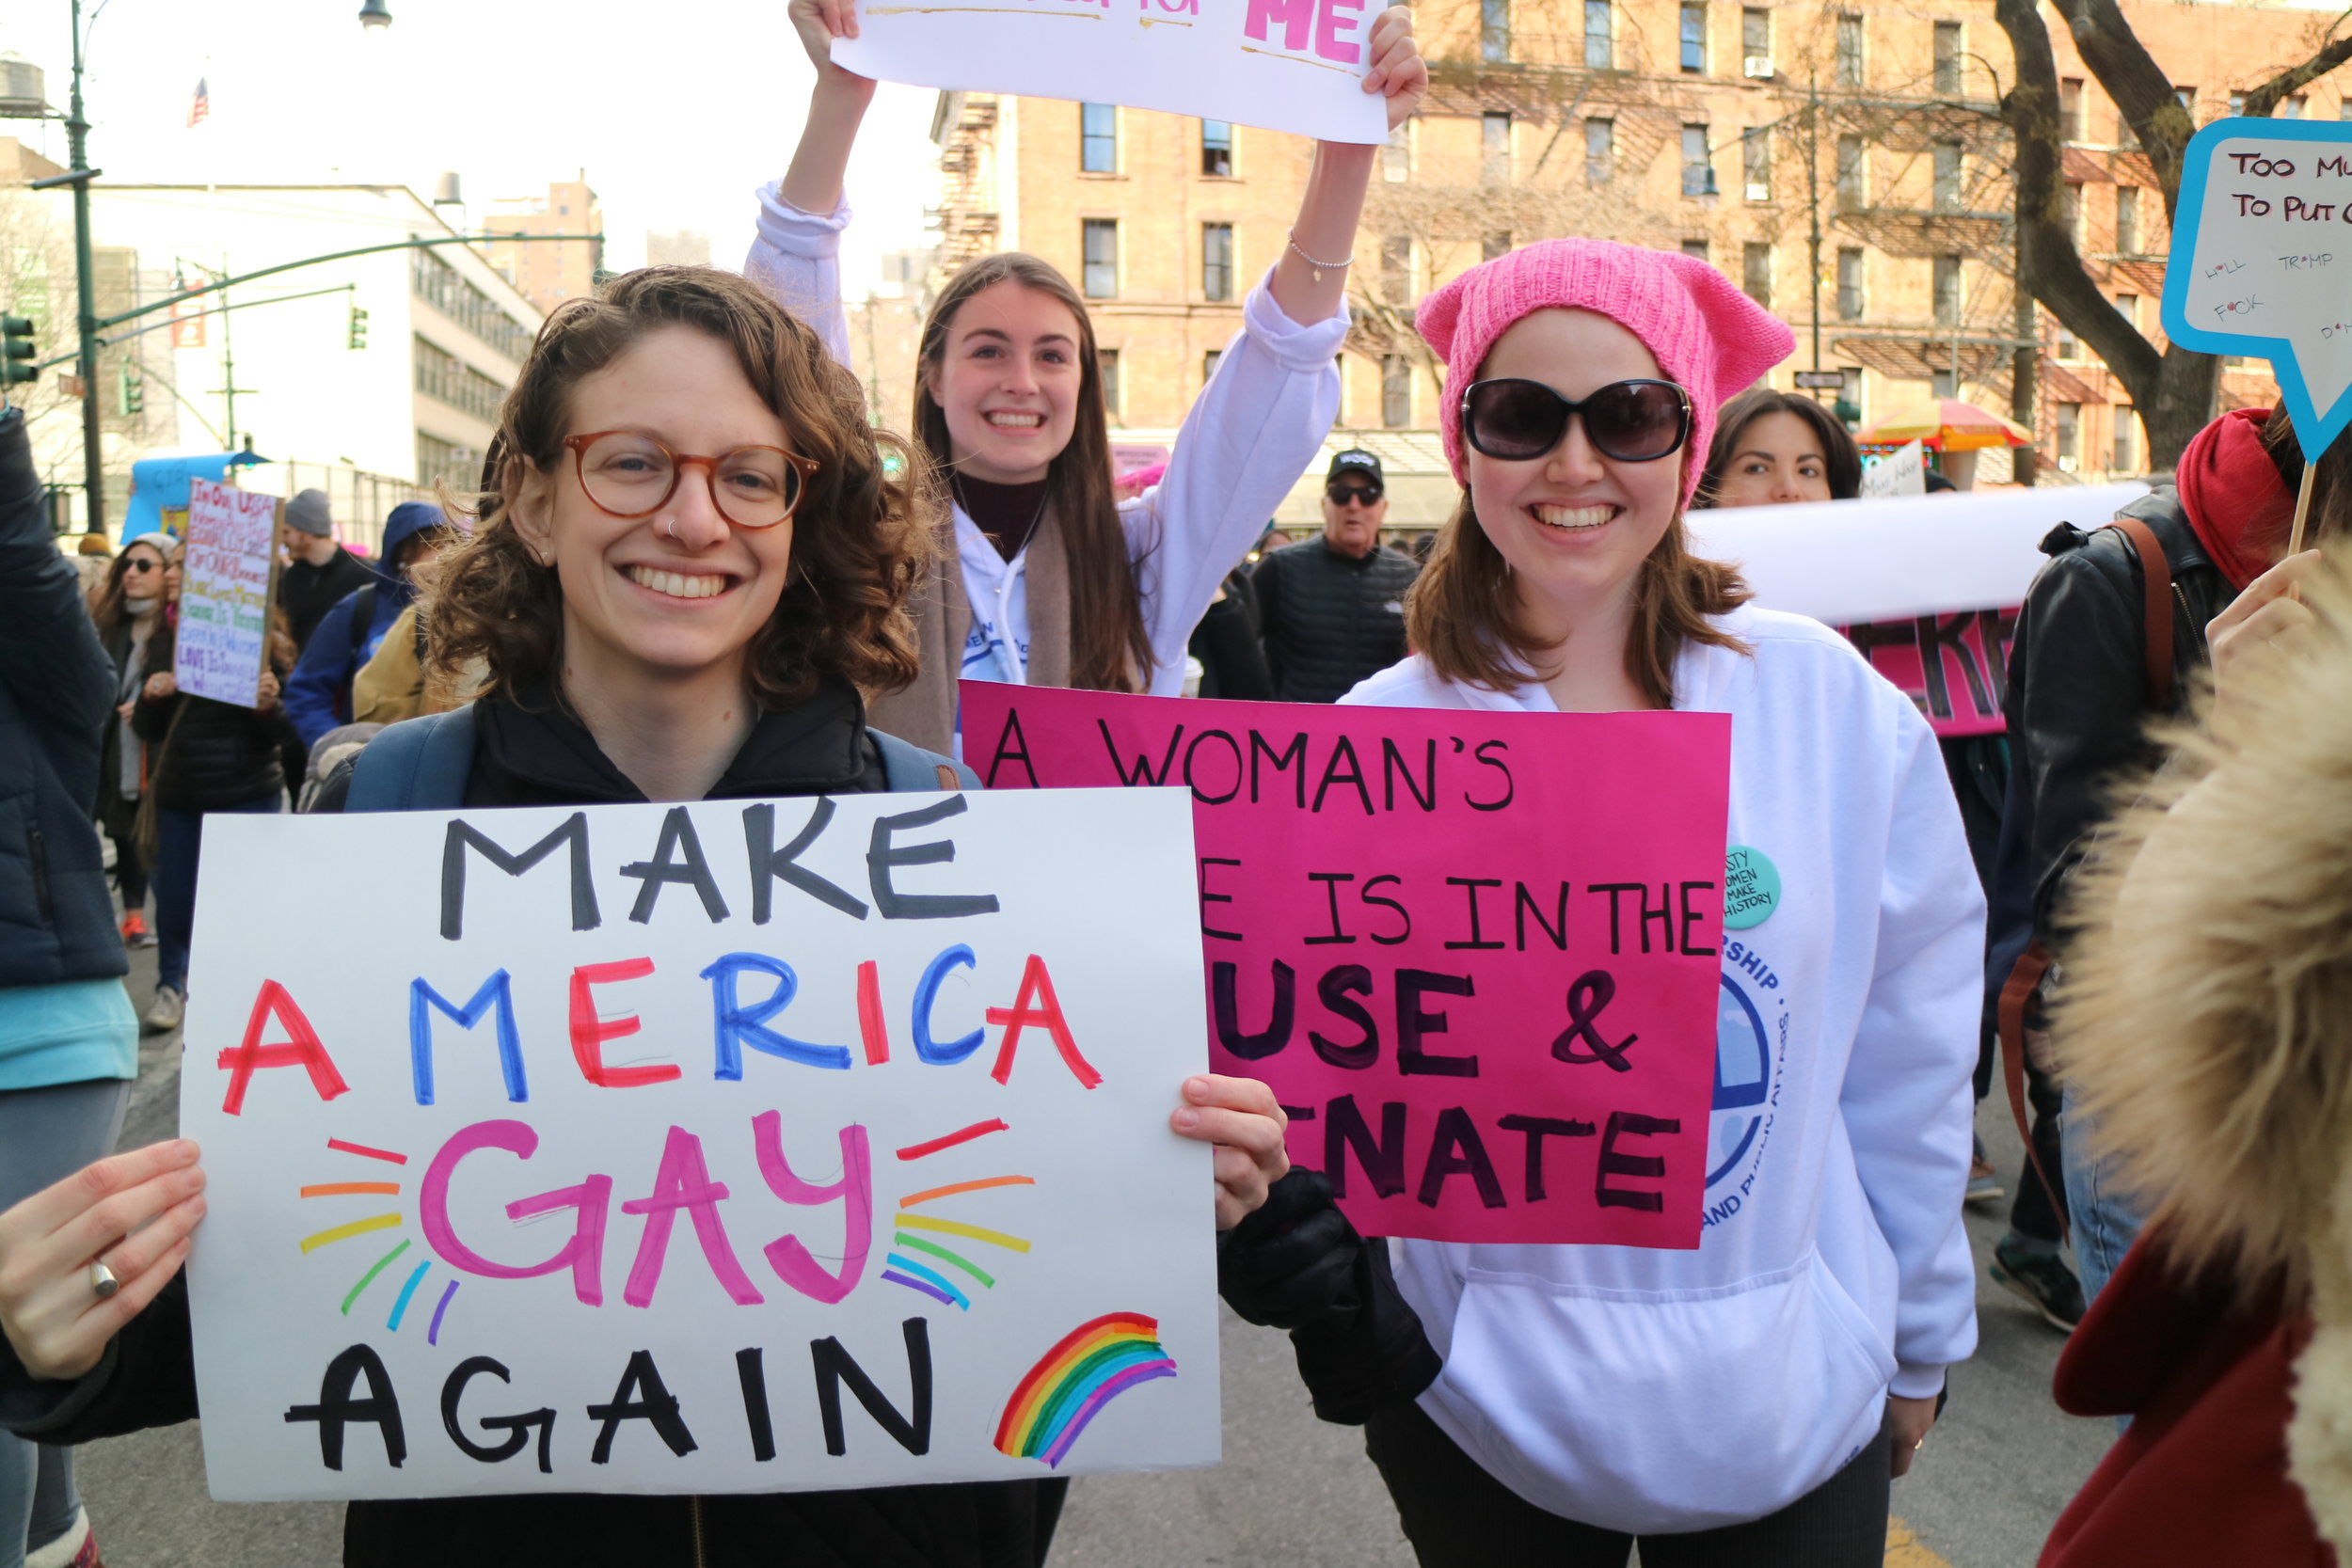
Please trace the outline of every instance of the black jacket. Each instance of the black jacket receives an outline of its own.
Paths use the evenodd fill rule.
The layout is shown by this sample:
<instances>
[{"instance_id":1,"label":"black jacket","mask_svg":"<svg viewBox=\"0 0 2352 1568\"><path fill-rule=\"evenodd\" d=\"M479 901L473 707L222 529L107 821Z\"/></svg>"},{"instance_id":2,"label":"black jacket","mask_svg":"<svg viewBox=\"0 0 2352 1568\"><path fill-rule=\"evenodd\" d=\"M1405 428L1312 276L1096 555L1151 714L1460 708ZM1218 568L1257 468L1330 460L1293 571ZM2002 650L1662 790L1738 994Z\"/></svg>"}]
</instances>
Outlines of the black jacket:
<instances>
[{"instance_id":1,"label":"black jacket","mask_svg":"<svg viewBox=\"0 0 2352 1568\"><path fill-rule=\"evenodd\" d=\"M168 626L151 637L140 695L133 711L133 729L148 747L149 785L160 809L199 813L227 808L281 791L286 784L282 750L297 736L280 701L264 712L180 692L157 700L145 695L145 676L174 670L176 639Z\"/></svg>"},{"instance_id":2,"label":"black jacket","mask_svg":"<svg viewBox=\"0 0 2352 1568\"><path fill-rule=\"evenodd\" d=\"M1188 653L1201 662L1203 672L1198 694L1200 698L1252 701L1274 701L1275 692L1260 639L1261 632L1249 571L1239 566L1224 580L1222 595L1206 609L1188 641Z\"/></svg>"},{"instance_id":3,"label":"black jacket","mask_svg":"<svg viewBox=\"0 0 2352 1568\"><path fill-rule=\"evenodd\" d=\"M97 794L103 732L114 706L115 673L86 610L78 572L56 549L20 407L0 415L0 986L20 987L123 975L129 967L114 914L90 810Z\"/></svg>"},{"instance_id":4,"label":"black jacket","mask_svg":"<svg viewBox=\"0 0 2352 1568\"><path fill-rule=\"evenodd\" d=\"M2012 750L2011 797L2006 814L2023 841L2004 850L2024 855L2023 891L2029 888L2033 937L2052 941L2067 879L2112 808L2108 788L2119 778L2160 761L2145 732L2152 714L2145 665L2146 626L2142 564L2128 538L2112 527L2082 531L2063 524L2042 545L2053 558L2037 575L2018 617L2004 706ZM2195 673L2210 663L2204 626L2233 600L2236 592L2204 552L2172 488L2165 485L2122 511L2147 523L2161 545L2171 574L2172 692L2169 713L2185 711Z\"/></svg>"},{"instance_id":5,"label":"black jacket","mask_svg":"<svg viewBox=\"0 0 2352 1568\"><path fill-rule=\"evenodd\" d=\"M1410 557L1381 546L1360 558L1345 557L1319 537L1264 555L1251 578L1277 697L1282 701L1333 703L1361 680L1402 660L1406 651L1402 599L1420 570Z\"/></svg>"},{"instance_id":6,"label":"black jacket","mask_svg":"<svg viewBox=\"0 0 2352 1568\"><path fill-rule=\"evenodd\" d=\"M340 545L326 564L314 566L299 559L280 572L278 601L287 617L288 628L298 650L306 647L318 622L333 605L358 589L378 579L379 575Z\"/></svg>"},{"instance_id":7,"label":"black jacket","mask_svg":"<svg viewBox=\"0 0 2352 1568\"><path fill-rule=\"evenodd\" d=\"M510 1496L349 1503L343 1561L352 1568L497 1568L556 1563L565 1568L1041 1568L1067 1485L1061 1480L702 1497L605 1495ZM0 1427L48 1442L76 1443L194 1418L198 1415L184 1279L178 1278L114 1340L97 1370L73 1385L34 1385L0 1338ZM521 705L491 698L477 706L478 741L465 799L467 807L642 801L644 797L603 755L584 728L542 691ZM884 774L855 692L835 682L795 709L764 715L709 797L723 799L881 792ZM340 810L349 789L349 764L331 774L315 809Z\"/></svg>"}]
</instances>

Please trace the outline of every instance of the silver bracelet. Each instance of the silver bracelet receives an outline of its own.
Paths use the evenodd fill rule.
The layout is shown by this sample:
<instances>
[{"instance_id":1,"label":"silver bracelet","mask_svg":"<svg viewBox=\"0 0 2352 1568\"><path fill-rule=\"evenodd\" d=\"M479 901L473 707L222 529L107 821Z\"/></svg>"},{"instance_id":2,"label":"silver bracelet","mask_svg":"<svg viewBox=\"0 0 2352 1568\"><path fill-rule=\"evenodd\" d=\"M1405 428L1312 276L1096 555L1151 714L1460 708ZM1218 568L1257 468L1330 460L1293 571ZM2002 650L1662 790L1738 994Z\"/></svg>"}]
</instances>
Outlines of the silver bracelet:
<instances>
[{"instance_id":1,"label":"silver bracelet","mask_svg":"<svg viewBox=\"0 0 2352 1568\"><path fill-rule=\"evenodd\" d=\"M1329 262L1319 261L1307 253L1296 244L1294 230L1289 234L1288 248L1299 255L1313 270L1313 280L1320 284L1324 270L1343 270L1351 266L1356 259L1352 254L1341 262Z\"/></svg>"}]
</instances>

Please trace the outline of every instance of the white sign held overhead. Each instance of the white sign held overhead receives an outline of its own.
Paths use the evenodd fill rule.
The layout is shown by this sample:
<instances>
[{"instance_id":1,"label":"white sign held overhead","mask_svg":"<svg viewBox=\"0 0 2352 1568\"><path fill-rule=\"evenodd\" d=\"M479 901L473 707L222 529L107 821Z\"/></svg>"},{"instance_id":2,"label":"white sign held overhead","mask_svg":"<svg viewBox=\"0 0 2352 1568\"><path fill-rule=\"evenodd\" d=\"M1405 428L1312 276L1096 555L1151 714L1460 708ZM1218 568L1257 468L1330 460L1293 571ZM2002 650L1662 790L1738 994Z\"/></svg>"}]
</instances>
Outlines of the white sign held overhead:
<instances>
[{"instance_id":1,"label":"white sign held overhead","mask_svg":"<svg viewBox=\"0 0 2352 1568\"><path fill-rule=\"evenodd\" d=\"M835 39L832 57L850 71L901 84L1127 105L1345 142L1377 144L1388 138L1385 99L1361 89L1370 62L1369 35L1382 0L992 0L936 6L917 3L861 5L859 39Z\"/></svg>"},{"instance_id":2,"label":"white sign held overhead","mask_svg":"<svg viewBox=\"0 0 2352 1568\"><path fill-rule=\"evenodd\" d=\"M2236 118L2215 122L2197 134L2185 152L2163 308L2164 329L2175 341L2203 352L2269 358L2304 452L2316 455L2352 420L2352 123Z\"/></svg>"},{"instance_id":3,"label":"white sign held overhead","mask_svg":"<svg viewBox=\"0 0 2352 1568\"><path fill-rule=\"evenodd\" d=\"M1866 458L1858 495L1863 499L1920 496L1925 494L1925 466L1923 442L1914 439L1889 453Z\"/></svg>"},{"instance_id":4,"label":"white sign held overhead","mask_svg":"<svg viewBox=\"0 0 2352 1568\"><path fill-rule=\"evenodd\" d=\"M175 682L179 691L247 707L257 706L259 681L265 664L277 568L277 528L283 503L276 498L199 480L190 481L182 594L175 645Z\"/></svg>"},{"instance_id":5,"label":"white sign held overhead","mask_svg":"<svg viewBox=\"0 0 2352 1568\"><path fill-rule=\"evenodd\" d=\"M205 836L195 955L207 979L188 1019L180 1126L202 1145L210 1204L188 1269L208 1481L223 1501L585 1492L712 1494L790 1491L1206 1465L1220 1452L1211 1150L1168 1130L1184 1078L1207 1067L1191 802L1183 791L1109 789L214 819ZM302 942L285 902L292 886L369 891L336 902L338 942Z\"/></svg>"}]
</instances>

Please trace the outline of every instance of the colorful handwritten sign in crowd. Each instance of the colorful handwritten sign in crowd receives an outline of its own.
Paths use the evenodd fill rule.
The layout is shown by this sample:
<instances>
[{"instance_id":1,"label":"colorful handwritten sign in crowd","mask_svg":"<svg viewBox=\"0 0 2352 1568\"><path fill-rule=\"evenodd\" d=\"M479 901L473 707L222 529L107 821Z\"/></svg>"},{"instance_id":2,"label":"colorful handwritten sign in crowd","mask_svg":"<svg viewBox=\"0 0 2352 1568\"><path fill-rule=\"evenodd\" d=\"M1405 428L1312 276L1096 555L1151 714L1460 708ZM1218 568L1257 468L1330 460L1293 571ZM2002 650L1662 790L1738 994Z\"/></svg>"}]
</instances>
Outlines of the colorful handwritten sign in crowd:
<instances>
[{"instance_id":1,"label":"colorful handwritten sign in crowd","mask_svg":"<svg viewBox=\"0 0 2352 1568\"><path fill-rule=\"evenodd\" d=\"M283 503L276 498L197 479L189 483L189 506L175 656L175 681L181 691L248 707L257 706L259 680L265 662L275 576L278 516Z\"/></svg>"},{"instance_id":2,"label":"colorful handwritten sign in crowd","mask_svg":"<svg viewBox=\"0 0 2352 1568\"><path fill-rule=\"evenodd\" d=\"M1166 700L964 682L964 754L993 789L1181 785L1195 806L1199 927L1209 974L1204 1003L1216 1067L1268 1082L1289 1113L1291 1159L1324 1171L1363 1233L1467 1241L1697 1245L1716 1066L1730 720L1708 714L1532 715Z\"/></svg>"},{"instance_id":3,"label":"colorful handwritten sign in crowd","mask_svg":"<svg viewBox=\"0 0 2352 1568\"><path fill-rule=\"evenodd\" d=\"M206 834L181 1126L201 1144L212 1202L189 1267L208 1472L215 1497L234 1500L552 1491L713 1492L809 1489L1213 1464L1219 1452L1211 1158L1168 1130L1183 1080L1205 1065L1189 803L1177 792L1082 791L214 820ZM303 889L314 890L333 937L301 936Z\"/></svg>"},{"instance_id":4,"label":"colorful handwritten sign in crowd","mask_svg":"<svg viewBox=\"0 0 2352 1568\"><path fill-rule=\"evenodd\" d=\"M2019 615L2017 608L1909 617L1895 621L1853 625L1839 628L1880 673L1911 698L1938 736L1954 737L2001 733L2007 728L2002 706L2007 687L2009 660Z\"/></svg>"}]
</instances>

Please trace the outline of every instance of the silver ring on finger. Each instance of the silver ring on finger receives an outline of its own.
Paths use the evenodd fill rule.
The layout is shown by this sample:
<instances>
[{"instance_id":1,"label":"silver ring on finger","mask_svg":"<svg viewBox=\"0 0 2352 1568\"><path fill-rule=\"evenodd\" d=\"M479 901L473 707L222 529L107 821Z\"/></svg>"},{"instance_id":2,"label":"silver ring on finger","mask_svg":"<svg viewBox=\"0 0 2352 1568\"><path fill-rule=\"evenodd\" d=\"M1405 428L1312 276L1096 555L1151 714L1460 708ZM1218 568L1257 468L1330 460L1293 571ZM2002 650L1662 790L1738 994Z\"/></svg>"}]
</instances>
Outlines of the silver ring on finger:
<instances>
[{"instance_id":1,"label":"silver ring on finger","mask_svg":"<svg viewBox=\"0 0 2352 1568\"><path fill-rule=\"evenodd\" d=\"M120 1288L120 1282L108 1266L102 1260L93 1259L89 1267L89 1282L94 1294L102 1300L113 1297Z\"/></svg>"}]
</instances>

